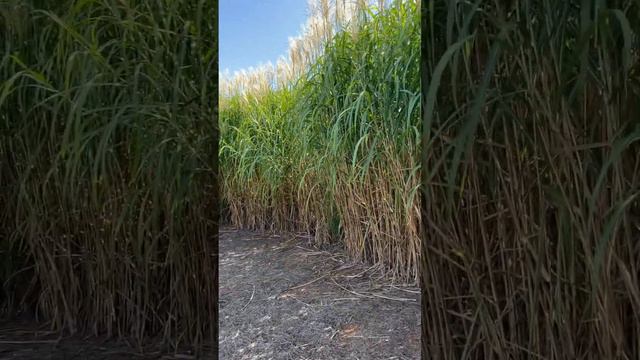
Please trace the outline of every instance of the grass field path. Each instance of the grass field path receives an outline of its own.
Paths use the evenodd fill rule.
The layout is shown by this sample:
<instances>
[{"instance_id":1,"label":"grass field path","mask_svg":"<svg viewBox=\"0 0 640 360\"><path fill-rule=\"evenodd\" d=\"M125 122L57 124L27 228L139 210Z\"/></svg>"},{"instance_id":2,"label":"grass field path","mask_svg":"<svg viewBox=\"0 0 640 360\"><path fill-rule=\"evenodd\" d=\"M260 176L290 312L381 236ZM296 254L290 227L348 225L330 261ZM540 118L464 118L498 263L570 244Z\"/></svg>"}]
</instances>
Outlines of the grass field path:
<instances>
[{"instance_id":1,"label":"grass field path","mask_svg":"<svg viewBox=\"0 0 640 360\"><path fill-rule=\"evenodd\" d=\"M420 319L419 288L395 283L383 275L380 269L349 260L339 248L335 247L320 250L313 248L303 236L258 233L225 228L220 233L220 338L220 359L420 359Z\"/></svg>"}]
</instances>

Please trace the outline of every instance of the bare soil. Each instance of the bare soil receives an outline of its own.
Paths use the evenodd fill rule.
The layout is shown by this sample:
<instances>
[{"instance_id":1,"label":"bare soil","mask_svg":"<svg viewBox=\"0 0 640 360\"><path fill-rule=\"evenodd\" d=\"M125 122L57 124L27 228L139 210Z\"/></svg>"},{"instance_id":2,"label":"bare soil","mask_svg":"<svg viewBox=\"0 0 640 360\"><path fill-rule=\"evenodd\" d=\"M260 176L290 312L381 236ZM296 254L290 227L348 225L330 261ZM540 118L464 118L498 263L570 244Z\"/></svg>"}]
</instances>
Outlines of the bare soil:
<instances>
[{"instance_id":1,"label":"bare soil","mask_svg":"<svg viewBox=\"0 0 640 360\"><path fill-rule=\"evenodd\" d=\"M133 359L137 360L158 359L164 360L177 359L215 359L215 353L211 350L205 350L205 354L198 357L189 351L173 352L168 353L160 341L150 341L149 345L140 348L123 340L116 340L104 338L73 336L61 336L59 332L48 331L46 325L38 325L34 320L0 320L0 360L118 360Z\"/></svg>"},{"instance_id":2,"label":"bare soil","mask_svg":"<svg viewBox=\"0 0 640 360\"><path fill-rule=\"evenodd\" d=\"M352 261L336 246L324 249L314 249L303 235L268 234L223 228L220 237L219 359L420 359L420 319L419 288L395 283L378 268Z\"/></svg>"}]
</instances>

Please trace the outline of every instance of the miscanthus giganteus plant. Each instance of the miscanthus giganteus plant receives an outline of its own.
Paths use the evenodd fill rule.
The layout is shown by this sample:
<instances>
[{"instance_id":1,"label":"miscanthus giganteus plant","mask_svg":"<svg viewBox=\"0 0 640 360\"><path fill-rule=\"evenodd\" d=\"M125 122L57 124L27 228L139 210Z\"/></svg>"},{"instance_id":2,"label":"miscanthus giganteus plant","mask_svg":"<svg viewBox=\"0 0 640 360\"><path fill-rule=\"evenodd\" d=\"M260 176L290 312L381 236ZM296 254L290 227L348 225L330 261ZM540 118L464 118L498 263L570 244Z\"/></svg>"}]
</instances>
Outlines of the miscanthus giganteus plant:
<instances>
[{"instance_id":1,"label":"miscanthus giganteus plant","mask_svg":"<svg viewBox=\"0 0 640 360\"><path fill-rule=\"evenodd\" d=\"M637 41L640 30L640 4L636 1L520 1L432 2L423 12L423 90L424 100L423 137L424 230L423 283L423 352L433 359L636 359L640 357L640 129L640 61Z\"/></svg>"},{"instance_id":2,"label":"miscanthus giganteus plant","mask_svg":"<svg viewBox=\"0 0 640 360\"><path fill-rule=\"evenodd\" d=\"M141 342L151 336L162 336L170 346L212 343L216 319L215 259L216 159L214 104L217 85L216 1L73 1L22 1L0 2L0 237L0 279L3 285L3 314L29 305L42 320L50 321L53 328L73 332L83 331L132 337Z\"/></svg>"},{"instance_id":3,"label":"miscanthus giganteus plant","mask_svg":"<svg viewBox=\"0 0 640 360\"><path fill-rule=\"evenodd\" d=\"M419 245L419 133L420 120L419 45L419 1L321 1L310 2L310 16L300 36L290 39L290 53L273 65L269 64L221 78L220 100L220 166L223 196L228 217L237 226L254 228L305 231L313 234L317 242L341 241L354 257L381 264L398 279L417 281Z\"/></svg>"}]
</instances>

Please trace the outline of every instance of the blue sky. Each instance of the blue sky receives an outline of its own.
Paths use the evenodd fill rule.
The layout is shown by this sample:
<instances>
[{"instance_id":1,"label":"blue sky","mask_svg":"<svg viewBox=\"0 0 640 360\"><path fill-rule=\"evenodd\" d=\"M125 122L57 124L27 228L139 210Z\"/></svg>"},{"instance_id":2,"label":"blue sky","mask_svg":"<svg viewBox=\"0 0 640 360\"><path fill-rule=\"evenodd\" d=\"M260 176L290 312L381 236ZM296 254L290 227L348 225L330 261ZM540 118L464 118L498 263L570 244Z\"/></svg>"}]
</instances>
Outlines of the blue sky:
<instances>
[{"instance_id":1,"label":"blue sky","mask_svg":"<svg viewBox=\"0 0 640 360\"><path fill-rule=\"evenodd\" d=\"M298 35L307 17L307 0L219 0L219 67L221 71L228 69L232 72L271 61L274 65L279 56L288 53L288 38Z\"/></svg>"}]
</instances>

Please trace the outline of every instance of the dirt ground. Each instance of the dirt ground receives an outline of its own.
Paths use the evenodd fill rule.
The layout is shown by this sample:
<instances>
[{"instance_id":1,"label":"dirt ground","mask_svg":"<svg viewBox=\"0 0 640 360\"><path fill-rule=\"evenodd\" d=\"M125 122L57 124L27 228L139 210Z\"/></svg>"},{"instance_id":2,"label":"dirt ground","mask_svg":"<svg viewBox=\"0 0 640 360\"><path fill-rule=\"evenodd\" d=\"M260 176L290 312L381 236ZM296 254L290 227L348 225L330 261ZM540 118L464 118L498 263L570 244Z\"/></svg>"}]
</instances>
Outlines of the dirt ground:
<instances>
[{"instance_id":1,"label":"dirt ground","mask_svg":"<svg viewBox=\"0 0 640 360\"><path fill-rule=\"evenodd\" d=\"M302 235L269 235L226 228L221 230L220 251L219 359L238 359L420 359L420 309L418 288L396 284L384 277L379 269L349 260L338 247L319 250L313 248Z\"/></svg>"},{"instance_id":2,"label":"dirt ground","mask_svg":"<svg viewBox=\"0 0 640 360\"><path fill-rule=\"evenodd\" d=\"M136 347L123 341L100 339L92 337L84 337L74 336L60 337L59 333L48 331L46 325L37 325L31 320L12 321L0 320L0 360L113 360L121 360L130 359L145 360L158 359L162 360L179 359L194 359L198 358L188 351L168 354L166 350L162 350L159 341L142 349ZM209 352L200 359L214 359L214 353Z\"/></svg>"}]
</instances>

